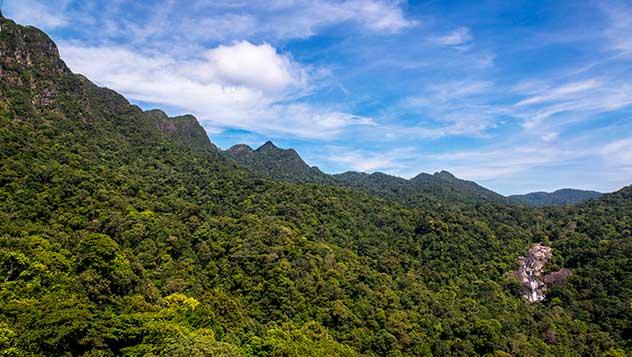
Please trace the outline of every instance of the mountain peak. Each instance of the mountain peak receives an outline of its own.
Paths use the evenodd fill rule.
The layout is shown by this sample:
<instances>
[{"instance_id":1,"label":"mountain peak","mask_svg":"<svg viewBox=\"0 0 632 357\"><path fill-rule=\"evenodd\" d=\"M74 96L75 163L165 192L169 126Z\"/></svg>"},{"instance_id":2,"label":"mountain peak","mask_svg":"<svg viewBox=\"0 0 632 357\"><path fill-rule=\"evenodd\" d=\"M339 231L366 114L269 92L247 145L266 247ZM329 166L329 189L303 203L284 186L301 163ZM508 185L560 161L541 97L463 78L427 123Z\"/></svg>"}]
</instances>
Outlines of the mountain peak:
<instances>
[{"instance_id":1,"label":"mountain peak","mask_svg":"<svg viewBox=\"0 0 632 357\"><path fill-rule=\"evenodd\" d=\"M298 182L320 183L331 182L331 178L316 167L310 167L300 156L294 149L284 149L277 147L272 141L268 141L255 150L248 146L243 144L236 145L225 151L225 154L253 172L262 175L277 179Z\"/></svg>"},{"instance_id":2,"label":"mountain peak","mask_svg":"<svg viewBox=\"0 0 632 357\"><path fill-rule=\"evenodd\" d=\"M199 149L210 149L217 152L217 148L213 145L204 129L193 115L184 115L173 117L169 117L166 113L161 110L154 109L142 113L144 116L155 123L159 130L179 144L187 146L195 147Z\"/></svg>"},{"instance_id":3,"label":"mountain peak","mask_svg":"<svg viewBox=\"0 0 632 357\"><path fill-rule=\"evenodd\" d=\"M434 176L439 178L451 180L456 179L456 178L453 174L448 171L444 170L440 170L442 171L436 172L435 171Z\"/></svg>"},{"instance_id":4,"label":"mountain peak","mask_svg":"<svg viewBox=\"0 0 632 357\"><path fill-rule=\"evenodd\" d=\"M37 28L30 26L21 26L3 16L0 16L0 22L1 30L4 36L13 38L9 41L3 41L1 50L3 54L1 62L4 67L10 69L30 69L54 74L67 73L71 73L66 65L61 59L57 45L53 41L47 34Z\"/></svg>"},{"instance_id":5,"label":"mountain peak","mask_svg":"<svg viewBox=\"0 0 632 357\"><path fill-rule=\"evenodd\" d=\"M279 149L272 141L268 140L261 146L255 151L260 152L272 150L279 150Z\"/></svg>"},{"instance_id":6,"label":"mountain peak","mask_svg":"<svg viewBox=\"0 0 632 357\"><path fill-rule=\"evenodd\" d=\"M228 149L227 151L230 155L235 156L239 156L250 155L254 153L254 150L249 146L245 144L236 144Z\"/></svg>"}]
</instances>

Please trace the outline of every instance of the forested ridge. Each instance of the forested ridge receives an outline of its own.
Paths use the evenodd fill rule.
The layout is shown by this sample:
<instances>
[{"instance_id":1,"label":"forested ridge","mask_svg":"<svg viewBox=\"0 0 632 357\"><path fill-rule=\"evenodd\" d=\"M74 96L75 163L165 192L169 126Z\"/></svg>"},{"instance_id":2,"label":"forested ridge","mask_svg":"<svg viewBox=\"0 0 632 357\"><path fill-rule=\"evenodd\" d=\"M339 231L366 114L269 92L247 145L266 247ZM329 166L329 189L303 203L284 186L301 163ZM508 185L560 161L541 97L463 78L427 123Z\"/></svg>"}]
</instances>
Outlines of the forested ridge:
<instances>
[{"instance_id":1,"label":"forested ridge","mask_svg":"<svg viewBox=\"0 0 632 357\"><path fill-rule=\"evenodd\" d=\"M473 182L459 179L446 171L441 171L434 174L421 173L409 180L402 178L378 172L370 174L351 171L333 175L325 174L316 167L310 167L302 159L294 149L280 149L269 141L255 150L244 144L238 144L225 151L224 155L235 161L248 170L256 174L278 180L293 182L331 185L363 192L407 205L416 207L448 203L452 205L467 205L486 202L501 204L510 204L514 202Z\"/></svg>"},{"instance_id":2,"label":"forested ridge","mask_svg":"<svg viewBox=\"0 0 632 357\"><path fill-rule=\"evenodd\" d=\"M544 192L536 192L520 195L503 196L473 182L457 178L450 172L440 171L433 174L421 173L411 179L407 179L378 172L368 173L350 171L332 175L324 173L316 167L310 167L295 150L279 148L269 141L255 150L244 144L237 144L222 153L227 157L234 160L246 169L258 175L278 180L293 182L331 185L361 191L406 205L418 207L422 205L448 203L452 205L466 206L478 203L489 202L499 204L515 205L519 204L535 207L560 206L580 203L602 196L601 192L572 189L561 189L550 193Z\"/></svg>"},{"instance_id":3,"label":"forested ridge","mask_svg":"<svg viewBox=\"0 0 632 357\"><path fill-rule=\"evenodd\" d=\"M574 204L601 197L602 193L594 191L579 190L573 189L562 189L550 193L544 192L534 192L522 195L513 195L508 197L512 200L534 206L546 206L557 205Z\"/></svg>"},{"instance_id":4,"label":"forested ridge","mask_svg":"<svg viewBox=\"0 0 632 357\"><path fill-rule=\"evenodd\" d=\"M43 32L0 18L0 354L11 356L47 355L292 356L473 356L626 356L632 352L632 186L573 207L534 209L482 201L457 206L434 196L419 195L417 204L404 204L367 193L332 186L277 181L249 173L222 155L191 116L170 118L158 111L143 112L115 92L95 86L87 78L71 73L58 56L56 47ZM544 302L527 303L512 272L518 268L518 259L537 241L552 246L554 256L548 269L568 268L572 273L567 281L552 285Z\"/></svg>"}]
</instances>

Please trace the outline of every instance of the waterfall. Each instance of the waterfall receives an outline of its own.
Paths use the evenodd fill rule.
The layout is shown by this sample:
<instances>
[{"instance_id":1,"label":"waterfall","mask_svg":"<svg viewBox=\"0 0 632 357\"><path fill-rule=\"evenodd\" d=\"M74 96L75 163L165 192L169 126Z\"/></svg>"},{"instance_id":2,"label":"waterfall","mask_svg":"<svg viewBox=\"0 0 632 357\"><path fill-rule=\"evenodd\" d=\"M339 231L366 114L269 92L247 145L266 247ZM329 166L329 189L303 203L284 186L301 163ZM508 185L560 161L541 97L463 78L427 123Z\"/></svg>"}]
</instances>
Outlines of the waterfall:
<instances>
[{"instance_id":1,"label":"waterfall","mask_svg":"<svg viewBox=\"0 0 632 357\"><path fill-rule=\"evenodd\" d=\"M543 273L545 264L551 259L552 252L550 247L539 244L535 244L529 251L526 257L520 257L521 266L517 274L523 285L525 299L530 302L535 302L544 300L547 287L544 281Z\"/></svg>"},{"instance_id":2,"label":"waterfall","mask_svg":"<svg viewBox=\"0 0 632 357\"><path fill-rule=\"evenodd\" d=\"M533 302L541 300L539 295L538 290L539 285L537 280L532 271L529 271L529 281L531 293L530 295L531 295L529 300Z\"/></svg>"},{"instance_id":3,"label":"waterfall","mask_svg":"<svg viewBox=\"0 0 632 357\"><path fill-rule=\"evenodd\" d=\"M552 257L552 248L541 244L534 244L529 250L527 255L519 257L520 269L517 271L512 272L520 282L523 289L523 297L529 302L536 302L545 300L549 285L563 283L571 273L570 269L563 268L557 271L545 274L545 265L549 262Z\"/></svg>"}]
</instances>

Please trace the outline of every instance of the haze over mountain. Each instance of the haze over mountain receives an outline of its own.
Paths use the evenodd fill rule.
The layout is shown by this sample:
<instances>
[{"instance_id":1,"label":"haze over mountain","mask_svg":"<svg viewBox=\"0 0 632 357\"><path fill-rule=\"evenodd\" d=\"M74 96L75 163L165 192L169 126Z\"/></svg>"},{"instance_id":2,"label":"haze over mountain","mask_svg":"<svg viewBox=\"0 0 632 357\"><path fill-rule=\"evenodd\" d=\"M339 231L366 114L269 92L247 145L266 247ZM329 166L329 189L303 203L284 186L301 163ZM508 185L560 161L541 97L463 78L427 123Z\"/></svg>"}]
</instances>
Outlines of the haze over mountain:
<instances>
[{"instance_id":1,"label":"haze over mountain","mask_svg":"<svg viewBox=\"0 0 632 357\"><path fill-rule=\"evenodd\" d=\"M0 354L11 356L286 356L290 357L351 356L621 356L632 354L632 185L576 206L535 208L497 203L490 192L445 172L405 180L382 174L346 173L343 179L367 187L364 193L330 184L295 183L247 171L212 144L195 116L170 117L158 110L144 111L113 90L97 86L86 77L72 72L60 57L55 43L42 31L0 17L0 319ZM276 173L288 167L304 173L302 180L315 176L316 169L306 170L296 152L285 151L268 144L258 150L236 147L231 154L253 158L260 168ZM414 201L404 204L374 196L388 195L396 184ZM259 163L258 157L283 159Z\"/></svg>"}]
</instances>

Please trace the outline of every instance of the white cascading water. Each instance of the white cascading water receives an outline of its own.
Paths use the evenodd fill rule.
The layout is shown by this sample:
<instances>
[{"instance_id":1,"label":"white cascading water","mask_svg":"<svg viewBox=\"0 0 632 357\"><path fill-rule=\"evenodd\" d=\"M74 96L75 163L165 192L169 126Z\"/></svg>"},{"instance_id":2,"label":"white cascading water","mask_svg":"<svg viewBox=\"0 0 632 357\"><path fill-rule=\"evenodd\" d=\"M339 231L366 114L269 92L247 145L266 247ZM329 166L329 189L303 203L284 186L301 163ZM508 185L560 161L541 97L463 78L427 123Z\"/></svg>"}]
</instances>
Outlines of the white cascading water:
<instances>
[{"instance_id":1,"label":"white cascading water","mask_svg":"<svg viewBox=\"0 0 632 357\"><path fill-rule=\"evenodd\" d=\"M535 244L529 251L526 257L521 257L520 260L521 266L518 272L518 276L522 281L524 289L524 297L530 302L535 302L544 300L546 290L546 286L543 281L543 272L544 266L552 256L551 248L540 244Z\"/></svg>"},{"instance_id":2,"label":"white cascading water","mask_svg":"<svg viewBox=\"0 0 632 357\"><path fill-rule=\"evenodd\" d=\"M529 272L529 276L530 290L531 288L530 294L531 296L529 300L533 302L538 301L542 299L540 295L538 293L538 287L539 285L537 280L532 271Z\"/></svg>"}]
</instances>

